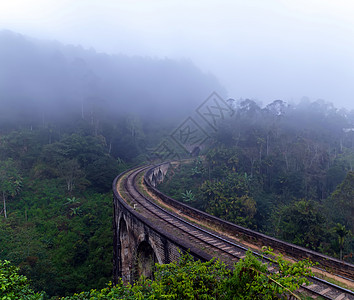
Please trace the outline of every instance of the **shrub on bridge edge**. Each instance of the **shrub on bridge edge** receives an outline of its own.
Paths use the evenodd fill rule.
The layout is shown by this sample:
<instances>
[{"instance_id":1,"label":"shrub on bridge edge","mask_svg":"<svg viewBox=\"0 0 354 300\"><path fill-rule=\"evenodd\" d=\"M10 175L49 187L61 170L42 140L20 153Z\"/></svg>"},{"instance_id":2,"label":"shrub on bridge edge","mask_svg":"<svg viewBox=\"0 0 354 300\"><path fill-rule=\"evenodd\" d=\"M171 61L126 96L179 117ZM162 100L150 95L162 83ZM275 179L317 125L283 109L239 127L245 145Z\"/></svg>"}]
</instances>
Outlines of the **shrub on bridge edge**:
<instances>
[{"instance_id":1,"label":"shrub on bridge edge","mask_svg":"<svg viewBox=\"0 0 354 300\"><path fill-rule=\"evenodd\" d=\"M272 299L287 298L290 294L295 298L301 299L293 293L301 284L308 283L306 276L312 275L310 268L313 264L307 260L291 263L287 261L281 256L275 256L270 249L264 249L264 254L272 257L272 263L264 264L248 251L246 257L235 264L235 268L231 270L223 263L214 259L208 262L195 261L190 254L183 255L178 261L163 265L156 265L155 280L142 278L133 285L124 285L122 281L114 287L110 286L100 291L93 290L62 299L64 300L109 299L221 299ZM277 272L272 273L268 269L273 264L277 264Z\"/></svg>"}]
</instances>

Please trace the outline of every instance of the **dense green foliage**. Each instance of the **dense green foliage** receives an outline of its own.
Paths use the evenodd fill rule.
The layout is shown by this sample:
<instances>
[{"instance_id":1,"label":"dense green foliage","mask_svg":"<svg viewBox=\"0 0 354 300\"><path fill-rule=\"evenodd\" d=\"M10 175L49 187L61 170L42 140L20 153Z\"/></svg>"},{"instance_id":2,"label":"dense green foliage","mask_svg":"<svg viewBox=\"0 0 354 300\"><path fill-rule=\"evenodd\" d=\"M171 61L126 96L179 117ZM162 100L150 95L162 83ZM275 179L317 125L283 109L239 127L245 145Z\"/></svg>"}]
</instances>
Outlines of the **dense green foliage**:
<instances>
[{"instance_id":1,"label":"dense green foliage","mask_svg":"<svg viewBox=\"0 0 354 300\"><path fill-rule=\"evenodd\" d=\"M62 298L63 300L108 299L203 299L279 299L291 294L302 284L309 281L304 277L312 274L309 268L312 264L308 261L303 261L292 264L284 260L282 256L276 256L267 249L266 254L273 258L269 264L264 264L248 251L246 257L238 262L232 270L216 260L205 262L195 261L188 253L181 257L178 261L163 265L157 265L153 280L142 277L133 285L124 285L121 280L115 287L110 284L106 288L99 290L94 289ZM0 266L0 296L11 299L18 298L31 300L42 299L43 295L34 293L29 287L26 277L18 274L18 270L5 261ZM273 262L279 266L279 272L271 272L267 269Z\"/></svg>"},{"instance_id":2,"label":"dense green foliage","mask_svg":"<svg viewBox=\"0 0 354 300\"><path fill-rule=\"evenodd\" d=\"M0 186L2 203L6 204L6 210L0 209L2 216L0 220L0 259L9 260L20 268L20 272L31 278L32 286L37 290L45 290L48 296L68 294L96 287L104 287L112 275L112 212L111 184L114 177L130 165L109 155L108 148L103 136L90 134L90 125L81 120L81 125L71 124L73 128L52 128L48 125L42 128L3 130L0 137ZM84 130L89 131L85 135Z\"/></svg>"},{"instance_id":3,"label":"dense green foliage","mask_svg":"<svg viewBox=\"0 0 354 300\"><path fill-rule=\"evenodd\" d=\"M31 289L26 277L18 273L18 268L11 265L9 261L0 261L0 299L7 300L17 299L30 300L38 300L43 299L43 294L36 293Z\"/></svg>"},{"instance_id":4,"label":"dense green foliage","mask_svg":"<svg viewBox=\"0 0 354 300\"><path fill-rule=\"evenodd\" d=\"M296 106L290 106L280 100L276 101L262 109L252 100L245 100L234 105L235 115L221 123L218 130L215 134L213 147L206 149L204 155L196 158L192 164L179 166L158 188L173 197L226 220L248 227L293 243L337 257L343 258L353 262L352 254L354 250L353 228L354 204L354 177L353 173L354 157L354 114L336 109L331 105L320 101L312 103L305 101ZM344 227L344 231L337 228L338 224Z\"/></svg>"},{"instance_id":5,"label":"dense green foliage","mask_svg":"<svg viewBox=\"0 0 354 300\"><path fill-rule=\"evenodd\" d=\"M70 203L71 198L66 198L65 192L57 187L57 181L46 181L42 182L36 181L31 184L35 185L22 193L22 198L16 205L23 205L24 209L17 208L13 205L7 220L0 223L0 229L1 257L9 259L21 268L21 272L30 277L33 282L33 286L38 290L45 289L49 295L63 294L89 288L95 286L102 286L111 279L112 259L112 240L111 221L110 217L112 213L111 204L111 196L92 192L85 192L76 202Z\"/></svg>"}]
</instances>

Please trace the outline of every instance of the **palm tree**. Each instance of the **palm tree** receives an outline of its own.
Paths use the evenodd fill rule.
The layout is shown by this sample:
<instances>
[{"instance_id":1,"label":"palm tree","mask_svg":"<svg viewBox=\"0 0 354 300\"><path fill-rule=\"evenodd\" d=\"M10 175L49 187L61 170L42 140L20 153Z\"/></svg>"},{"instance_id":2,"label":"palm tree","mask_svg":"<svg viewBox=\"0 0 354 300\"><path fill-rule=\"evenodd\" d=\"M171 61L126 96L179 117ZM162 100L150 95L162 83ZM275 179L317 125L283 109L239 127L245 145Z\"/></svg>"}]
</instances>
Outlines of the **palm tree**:
<instances>
[{"instance_id":1,"label":"palm tree","mask_svg":"<svg viewBox=\"0 0 354 300\"><path fill-rule=\"evenodd\" d=\"M67 201L64 205L77 204L81 203L77 201L80 200L75 197L69 198L68 196Z\"/></svg>"},{"instance_id":2,"label":"palm tree","mask_svg":"<svg viewBox=\"0 0 354 300\"><path fill-rule=\"evenodd\" d=\"M193 202L195 199L195 197L192 191L190 190L186 190L185 193L182 193L182 197L185 202Z\"/></svg>"},{"instance_id":3,"label":"palm tree","mask_svg":"<svg viewBox=\"0 0 354 300\"><path fill-rule=\"evenodd\" d=\"M340 259L341 261L343 256L343 252L345 237L349 234L349 230L347 230L345 226L339 223L338 222L334 228L335 233L338 235L338 239L340 250Z\"/></svg>"}]
</instances>

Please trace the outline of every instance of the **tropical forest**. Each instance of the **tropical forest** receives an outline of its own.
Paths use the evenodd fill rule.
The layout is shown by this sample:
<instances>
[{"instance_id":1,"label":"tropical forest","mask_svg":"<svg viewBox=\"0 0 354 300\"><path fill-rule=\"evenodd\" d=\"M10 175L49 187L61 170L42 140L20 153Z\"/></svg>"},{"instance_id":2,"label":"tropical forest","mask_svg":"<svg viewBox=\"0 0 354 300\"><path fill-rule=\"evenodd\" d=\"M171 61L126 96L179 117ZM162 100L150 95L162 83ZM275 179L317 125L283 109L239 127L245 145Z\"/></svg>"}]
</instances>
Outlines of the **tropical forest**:
<instances>
[{"instance_id":1,"label":"tropical forest","mask_svg":"<svg viewBox=\"0 0 354 300\"><path fill-rule=\"evenodd\" d=\"M354 263L354 112L322 100L312 100L306 97L294 104L278 99L264 105L254 99L227 99L227 92L215 77L198 69L191 61L104 54L77 46L66 46L54 41L43 42L10 31L1 31L0 39L0 299L256 299L261 295L268 295L270 300L277 298L285 291L293 292L310 273L308 261L290 265L279 256L278 263L284 265L283 274L266 274L267 270L251 253L231 270L218 261L196 262L187 254L171 264L157 266L154 280L142 278L134 284L112 286L113 258L113 226L112 182L118 174L134 166L160 162L156 157L165 157L157 148L214 90L222 97L232 113L218 120L216 129L208 131L208 139L195 151L186 151L176 144L175 151L179 158L188 158L188 162L170 170L158 189L177 200L225 220L350 263ZM282 289L264 283L275 279L282 283Z\"/></svg>"}]
</instances>

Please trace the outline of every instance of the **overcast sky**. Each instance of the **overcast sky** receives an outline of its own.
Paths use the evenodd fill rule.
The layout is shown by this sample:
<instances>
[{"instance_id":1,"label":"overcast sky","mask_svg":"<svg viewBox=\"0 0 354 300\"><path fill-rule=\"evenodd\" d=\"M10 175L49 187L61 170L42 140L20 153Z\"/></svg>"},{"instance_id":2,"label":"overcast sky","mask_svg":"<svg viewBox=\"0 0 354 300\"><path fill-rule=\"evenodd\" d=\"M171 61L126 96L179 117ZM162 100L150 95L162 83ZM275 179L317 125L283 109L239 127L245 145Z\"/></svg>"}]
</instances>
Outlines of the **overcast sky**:
<instances>
[{"instance_id":1,"label":"overcast sky","mask_svg":"<svg viewBox=\"0 0 354 300\"><path fill-rule=\"evenodd\" d=\"M94 47L98 52L117 53L178 59L189 58L201 69L216 75L229 92L229 97L257 99L265 104L274 100L296 101L307 95L311 100L322 99L332 102L337 106L354 109L354 0L348 0L205 0L125 0L0 0L0 29L8 29L38 38L53 39L69 44L80 44L87 48Z\"/></svg>"}]
</instances>

